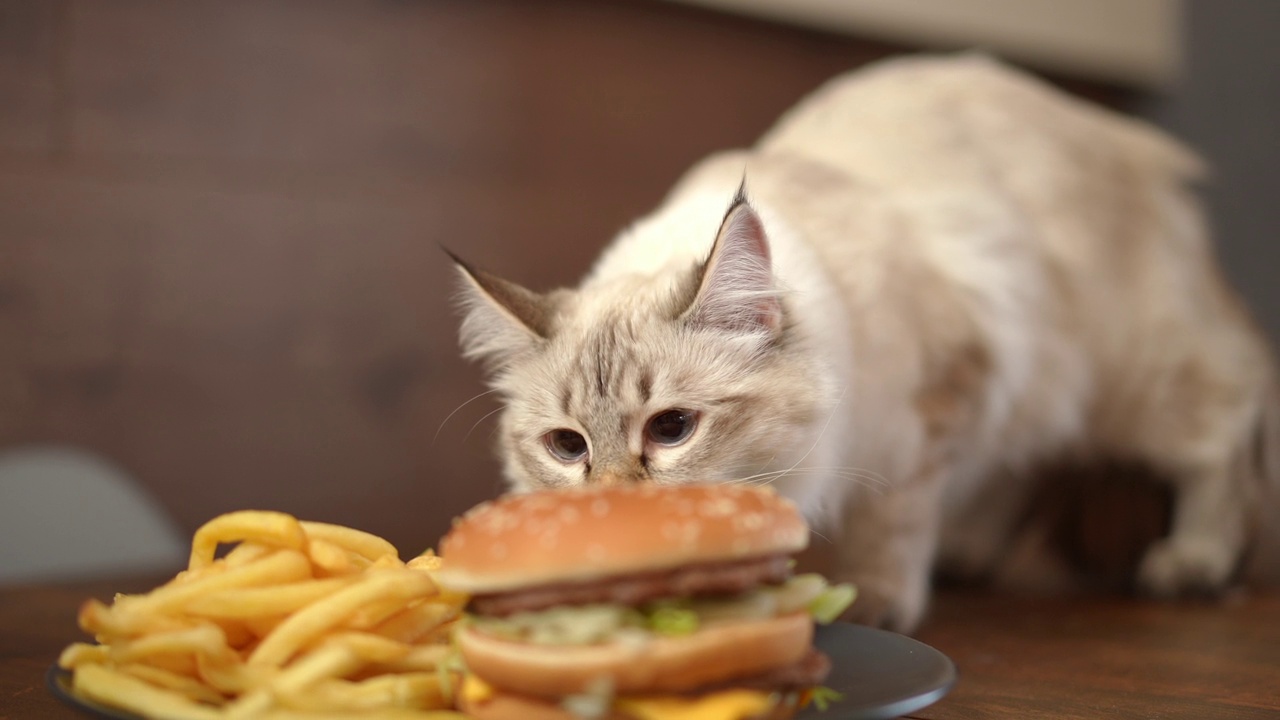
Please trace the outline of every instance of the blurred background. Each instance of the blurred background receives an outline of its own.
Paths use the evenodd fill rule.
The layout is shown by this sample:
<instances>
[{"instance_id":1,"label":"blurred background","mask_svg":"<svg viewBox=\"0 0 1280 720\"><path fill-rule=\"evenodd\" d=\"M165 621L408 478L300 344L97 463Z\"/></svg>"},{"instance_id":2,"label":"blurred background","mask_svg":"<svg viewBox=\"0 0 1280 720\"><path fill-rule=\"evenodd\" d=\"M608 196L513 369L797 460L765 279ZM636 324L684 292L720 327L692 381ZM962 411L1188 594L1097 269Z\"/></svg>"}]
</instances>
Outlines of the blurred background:
<instances>
[{"instance_id":1,"label":"blurred background","mask_svg":"<svg viewBox=\"0 0 1280 720\"><path fill-rule=\"evenodd\" d=\"M1199 148L1216 168L1207 196L1227 269L1273 337L1280 331L1280 298L1276 291L1280 115L1280 3L1263 0L794 0L379 0L114 0L0 0L0 548L0 578L27 579L173 561L197 525L227 509L270 508L378 532L409 555L435 543L455 515L502 488L490 437L496 401L485 395L480 372L458 359L451 296L454 278L441 244L492 271L539 289L575 283L613 233L655 205L685 167L713 150L749 144L804 93L839 72L900 52L985 48L1097 102L1159 122ZM116 550L108 538L133 532L132 549Z\"/></svg>"}]
</instances>

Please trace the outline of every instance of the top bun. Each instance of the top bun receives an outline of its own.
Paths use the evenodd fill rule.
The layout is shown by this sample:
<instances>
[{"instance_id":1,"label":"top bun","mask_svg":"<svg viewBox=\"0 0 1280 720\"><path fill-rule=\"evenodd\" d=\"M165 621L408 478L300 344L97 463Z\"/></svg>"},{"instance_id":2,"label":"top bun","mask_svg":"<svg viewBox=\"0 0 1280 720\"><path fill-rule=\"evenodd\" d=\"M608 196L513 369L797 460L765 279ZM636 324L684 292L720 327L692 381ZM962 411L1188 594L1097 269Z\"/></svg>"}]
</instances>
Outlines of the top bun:
<instances>
[{"instance_id":1,"label":"top bun","mask_svg":"<svg viewBox=\"0 0 1280 720\"><path fill-rule=\"evenodd\" d=\"M697 563L727 561L803 550L808 542L808 527L793 503L770 490L729 484L668 486L609 486L508 495L477 506L460 518L439 545L444 566L437 576L442 585L452 590L474 594L494 593L552 583L588 581L605 577L676 568Z\"/></svg>"}]
</instances>

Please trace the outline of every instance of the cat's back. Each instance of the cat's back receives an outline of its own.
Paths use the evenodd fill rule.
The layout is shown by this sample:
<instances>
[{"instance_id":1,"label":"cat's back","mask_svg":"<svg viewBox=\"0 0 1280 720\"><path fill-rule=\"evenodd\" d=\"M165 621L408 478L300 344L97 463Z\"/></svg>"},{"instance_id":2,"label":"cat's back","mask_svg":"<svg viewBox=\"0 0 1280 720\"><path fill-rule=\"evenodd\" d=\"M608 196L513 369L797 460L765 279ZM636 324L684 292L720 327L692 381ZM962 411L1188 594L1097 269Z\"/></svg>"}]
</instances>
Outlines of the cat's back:
<instances>
[{"instance_id":1,"label":"cat's back","mask_svg":"<svg viewBox=\"0 0 1280 720\"><path fill-rule=\"evenodd\" d=\"M1199 174L1200 163L1194 154L1154 127L1064 93L1037 78L981 54L917 56L888 60L832 79L788 111L756 147L761 151L796 154L824 162L882 187L921 190L1007 183L1045 194L1058 194L1086 175L1111 172L1122 165L1127 171L1170 182L1183 182Z\"/></svg>"}]
</instances>

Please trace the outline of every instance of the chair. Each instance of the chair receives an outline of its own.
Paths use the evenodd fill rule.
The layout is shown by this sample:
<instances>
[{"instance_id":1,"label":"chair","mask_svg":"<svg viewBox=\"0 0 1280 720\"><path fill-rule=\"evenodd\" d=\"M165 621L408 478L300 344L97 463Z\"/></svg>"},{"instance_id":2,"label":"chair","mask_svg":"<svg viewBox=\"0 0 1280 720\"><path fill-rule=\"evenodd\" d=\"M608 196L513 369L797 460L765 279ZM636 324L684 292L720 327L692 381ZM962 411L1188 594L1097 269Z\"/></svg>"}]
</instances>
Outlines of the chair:
<instances>
[{"instance_id":1,"label":"chair","mask_svg":"<svg viewBox=\"0 0 1280 720\"><path fill-rule=\"evenodd\" d=\"M134 572L175 571L183 566L187 548L186 539L157 503L122 470L99 456L69 446L29 446L0 450L0 584L81 579Z\"/></svg>"}]
</instances>

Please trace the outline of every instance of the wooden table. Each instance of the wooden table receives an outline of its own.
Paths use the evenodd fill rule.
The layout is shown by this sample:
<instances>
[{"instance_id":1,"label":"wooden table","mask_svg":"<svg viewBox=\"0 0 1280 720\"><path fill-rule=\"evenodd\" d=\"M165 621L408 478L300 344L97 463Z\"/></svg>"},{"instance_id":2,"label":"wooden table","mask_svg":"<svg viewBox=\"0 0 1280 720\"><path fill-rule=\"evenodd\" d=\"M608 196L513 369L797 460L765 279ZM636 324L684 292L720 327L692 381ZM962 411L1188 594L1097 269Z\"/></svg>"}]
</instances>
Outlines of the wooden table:
<instances>
[{"instance_id":1,"label":"wooden table","mask_svg":"<svg viewBox=\"0 0 1280 720\"><path fill-rule=\"evenodd\" d=\"M918 637L951 656L960 668L960 683L947 698L912 717L933 719L1000 718L1071 720L1078 718L1145 718L1207 720L1218 718L1280 718L1280 594L1236 596L1220 604L1163 604L1116 598L1052 599L1005 597L976 593L946 592L937 598L933 615ZM74 619L76 609L87 596L108 600L116 592L137 592L155 585L156 579L138 578L0 589L0 718L75 718L84 716L56 700L44 687L44 674L64 644L81 638Z\"/></svg>"}]
</instances>

